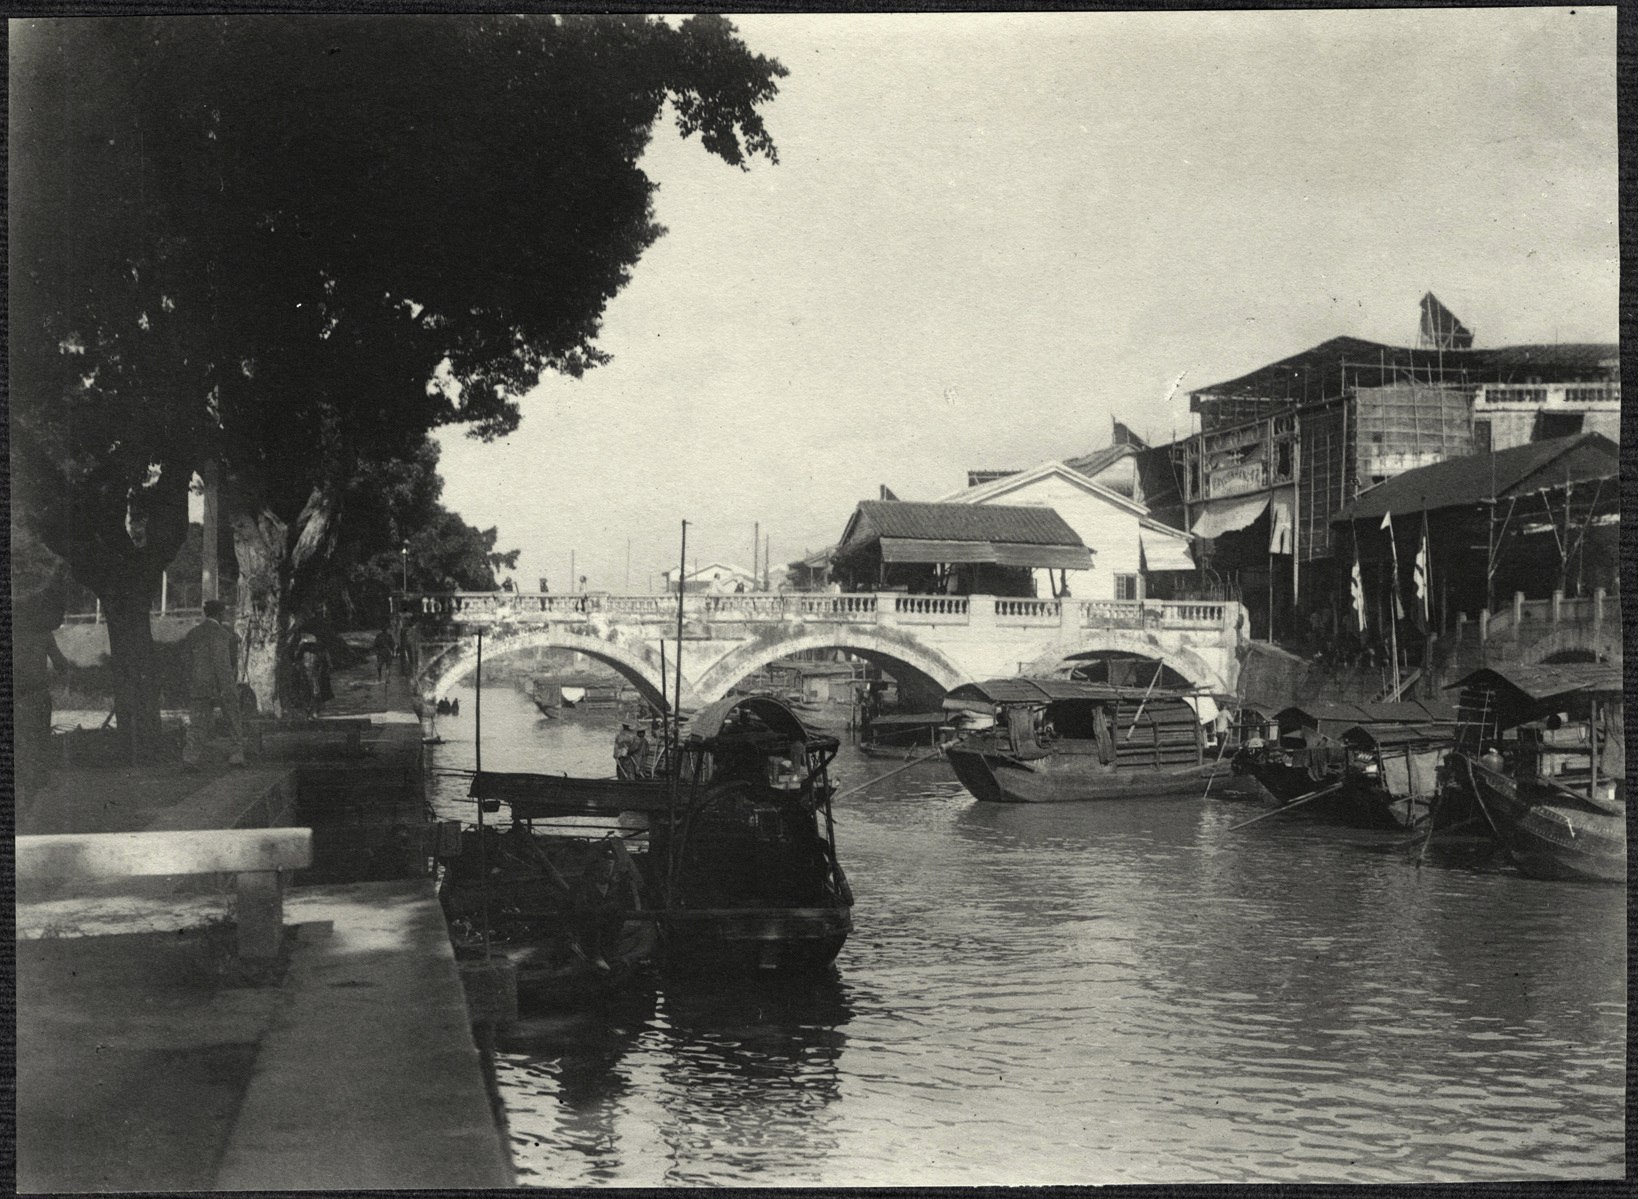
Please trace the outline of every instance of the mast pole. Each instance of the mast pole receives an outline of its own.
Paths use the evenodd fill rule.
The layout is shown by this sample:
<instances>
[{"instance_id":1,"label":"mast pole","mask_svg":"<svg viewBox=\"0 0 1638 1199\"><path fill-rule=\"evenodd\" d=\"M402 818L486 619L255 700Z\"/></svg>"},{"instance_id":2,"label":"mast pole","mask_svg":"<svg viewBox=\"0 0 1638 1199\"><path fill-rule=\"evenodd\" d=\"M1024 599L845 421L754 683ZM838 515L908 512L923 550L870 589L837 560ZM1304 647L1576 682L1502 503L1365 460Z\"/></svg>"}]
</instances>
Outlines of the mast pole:
<instances>
[{"instance_id":1,"label":"mast pole","mask_svg":"<svg viewBox=\"0 0 1638 1199\"><path fill-rule=\"evenodd\" d=\"M675 863L675 849L677 829L676 815L682 766L680 756L680 710L682 675L682 647L684 628L684 604L687 552L687 534L688 522L685 518L681 524L681 547L679 556L677 626L677 642L672 730L672 764L669 797L666 882L664 900L666 907L671 905L671 886Z\"/></svg>"},{"instance_id":2,"label":"mast pole","mask_svg":"<svg viewBox=\"0 0 1638 1199\"><path fill-rule=\"evenodd\" d=\"M482 873L483 937L486 964L488 963L490 950L490 910L489 899L490 881L487 866L487 849L485 833L484 808L485 801L480 794L478 801L478 834L480 869ZM483 635L481 629L477 634L477 653L474 694L474 765L475 781L481 780L481 706Z\"/></svg>"}]
</instances>

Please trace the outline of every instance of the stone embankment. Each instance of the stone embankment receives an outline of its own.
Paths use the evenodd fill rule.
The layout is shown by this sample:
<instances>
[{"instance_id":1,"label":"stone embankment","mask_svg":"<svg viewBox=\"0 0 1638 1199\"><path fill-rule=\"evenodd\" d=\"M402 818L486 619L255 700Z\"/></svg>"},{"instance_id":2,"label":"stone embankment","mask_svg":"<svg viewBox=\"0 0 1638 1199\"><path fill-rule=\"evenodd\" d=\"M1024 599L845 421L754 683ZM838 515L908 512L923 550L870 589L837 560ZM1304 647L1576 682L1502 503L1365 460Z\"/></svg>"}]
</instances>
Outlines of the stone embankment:
<instances>
[{"instance_id":1,"label":"stone embankment","mask_svg":"<svg viewBox=\"0 0 1638 1199\"><path fill-rule=\"evenodd\" d=\"M20 1191L476 1188L512 1185L512 1168L425 857L421 734L401 679L376 683L374 667L336 677L337 699L315 726L266 729L249 769L215 765L194 776L178 767L62 767L17 831L17 1183ZM283 911L274 956L253 955L252 914ZM285 872L254 869L279 860L311 863Z\"/></svg>"}]
</instances>

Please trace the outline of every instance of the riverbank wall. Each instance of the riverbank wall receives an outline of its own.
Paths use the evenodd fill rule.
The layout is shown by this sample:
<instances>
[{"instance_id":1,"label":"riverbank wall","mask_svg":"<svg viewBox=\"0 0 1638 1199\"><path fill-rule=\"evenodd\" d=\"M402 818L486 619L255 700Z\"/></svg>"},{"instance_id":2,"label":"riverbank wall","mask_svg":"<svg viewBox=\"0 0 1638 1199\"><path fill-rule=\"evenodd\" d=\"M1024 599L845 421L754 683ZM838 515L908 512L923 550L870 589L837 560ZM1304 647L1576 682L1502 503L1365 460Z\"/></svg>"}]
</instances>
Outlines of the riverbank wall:
<instances>
[{"instance_id":1,"label":"riverbank wall","mask_svg":"<svg viewBox=\"0 0 1638 1199\"><path fill-rule=\"evenodd\" d=\"M403 679L375 682L373 668L336 676L337 700L315 725L267 727L247 769L208 764L198 775L174 767L63 767L17 829L17 1182L20 1191L488 1188L514 1183L507 1138L427 865L423 745ZM225 847L279 829L312 829L307 864L275 876L284 929L275 958L242 954L252 875L214 872ZM166 875L146 875L141 861L70 879L28 866L89 846L81 861L127 860L109 849L139 834L167 848ZM187 867L187 853L200 854L198 873Z\"/></svg>"}]
</instances>

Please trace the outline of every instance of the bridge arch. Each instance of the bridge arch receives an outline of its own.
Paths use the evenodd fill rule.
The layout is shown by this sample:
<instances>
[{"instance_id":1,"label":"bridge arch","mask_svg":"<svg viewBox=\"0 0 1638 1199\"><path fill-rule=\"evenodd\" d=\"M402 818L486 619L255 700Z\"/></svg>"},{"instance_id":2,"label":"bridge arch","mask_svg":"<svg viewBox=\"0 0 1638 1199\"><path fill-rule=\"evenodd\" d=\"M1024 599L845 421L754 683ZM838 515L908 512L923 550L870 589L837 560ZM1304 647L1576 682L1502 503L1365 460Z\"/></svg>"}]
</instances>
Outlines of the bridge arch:
<instances>
[{"instance_id":1,"label":"bridge arch","mask_svg":"<svg viewBox=\"0 0 1638 1199\"><path fill-rule=\"evenodd\" d=\"M710 703L723 696L742 679L776 659L805 650L842 649L885 669L904 685L940 694L971 680L969 675L942 653L916 640L912 634L890 627L861 625L854 627L833 627L807 632L770 631L744 642L711 666L695 683L696 699L701 703Z\"/></svg>"},{"instance_id":2,"label":"bridge arch","mask_svg":"<svg viewBox=\"0 0 1638 1199\"><path fill-rule=\"evenodd\" d=\"M1056 644L1028 663L1023 674L1050 674L1062 669L1073 660L1092 657L1103 652L1125 654L1158 660L1194 685L1219 694L1234 694L1234 679L1212 665L1208 659L1185 645L1167 646L1150 634L1137 630L1106 629L1088 632L1082 639Z\"/></svg>"},{"instance_id":3,"label":"bridge arch","mask_svg":"<svg viewBox=\"0 0 1638 1199\"><path fill-rule=\"evenodd\" d=\"M658 707L666 707L659 655L642 641L617 635L607 638L587 633L577 633L559 626L547 626L486 636L483 645L485 661L540 648L574 650L611 667L640 690L643 698ZM434 702L443 698L477 666L477 637L470 634L442 651L423 666L420 686L423 697Z\"/></svg>"},{"instance_id":4,"label":"bridge arch","mask_svg":"<svg viewBox=\"0 0 1638 1199\"><path fill-rule=\"evenodd\" d=\"M1581 661L1598 660L1620 663L1623 657L1622 629L1619 621L1607 621L1597 626L1578 622L1546 627L1552 630L1518 649L1517 660L1523 663L1544 663L1550 659L1562 662L1579 660L1572 654L1585 654Z\"/></svg>"}]
</instances>

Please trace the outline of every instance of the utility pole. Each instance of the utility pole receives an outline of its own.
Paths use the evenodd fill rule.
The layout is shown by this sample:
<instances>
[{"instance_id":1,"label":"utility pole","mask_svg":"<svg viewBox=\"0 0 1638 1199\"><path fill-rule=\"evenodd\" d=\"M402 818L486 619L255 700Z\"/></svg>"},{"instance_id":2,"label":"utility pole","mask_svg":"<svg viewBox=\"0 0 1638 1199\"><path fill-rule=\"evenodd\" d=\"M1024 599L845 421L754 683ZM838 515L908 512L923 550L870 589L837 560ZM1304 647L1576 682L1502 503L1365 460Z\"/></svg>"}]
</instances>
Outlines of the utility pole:
<instances>
[{"instance_id":1,"label":"utility pole","mask_svg":"<svg viewBox=\"0 0 1638 1199\"><path fill-rule=\"evenodd\" d=\"M763 591L771 591L771 532L764 535L763 573Z\"/></svg>"},{"instance_id":2,"label":"utility pole","mask_svg":"<svg viewBox=\"0 0 1638 1199\"><path fill-rule=\"evenodd\" d=\"M753 542L753 567L752 572L753 590L758 589L758 583L761 577L758 571L758 557L761 546L761 540L760 521L754 523Z\"/></svg>"}]
</instances>

